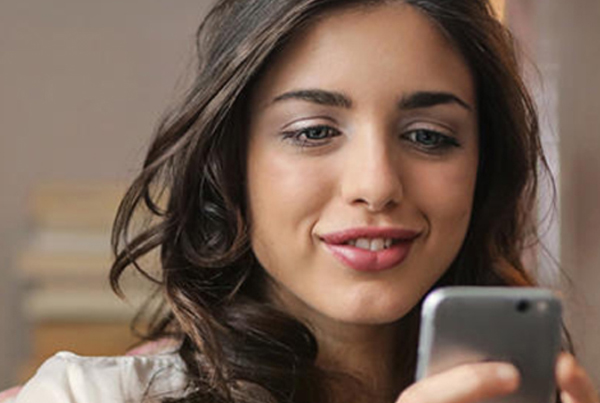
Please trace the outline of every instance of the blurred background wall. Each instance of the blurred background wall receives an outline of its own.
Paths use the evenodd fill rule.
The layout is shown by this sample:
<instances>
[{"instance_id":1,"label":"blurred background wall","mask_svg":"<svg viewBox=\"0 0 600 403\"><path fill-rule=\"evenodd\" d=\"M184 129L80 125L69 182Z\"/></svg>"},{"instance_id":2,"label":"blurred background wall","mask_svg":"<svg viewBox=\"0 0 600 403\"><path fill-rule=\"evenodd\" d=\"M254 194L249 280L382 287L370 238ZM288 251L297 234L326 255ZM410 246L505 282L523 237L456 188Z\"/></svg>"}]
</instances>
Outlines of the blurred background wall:
<instances>
[{"instance_id":1,"label":"blurred background wall","mask_svg":"<svg viewBox=\"0 0 600 403\"><path fill-rule=\"evenodd\" d=\"M29 352L28 327L21 315L22 282L18 278L15 268L16 257L27 241L32 225L29 213L30 195L40 184L54 182L96 184L126 182L138 168L158 117L176 96L183 74L193 59L194 34L201 17L211 2L207 0L136 0L114 1L76 0L1 0L0 5L0 279L0 389L13 382L18 368Z\"/></svg>"},{"instance_id":2,"label":"blurred background wall","mask_svg":"<svg viewBox=\"0 0 600 403\"><path fill-rule=\"evenodd\" d=\"M27 245L35 224L31 217L30 197L40 185L52 182L98 184L127 182L138 167L157 119L183 86L185 69L191 65L194 32L201 17L212 0L124 0L120 1L30 0L1 0L0 5L0 378L0 389L15 381L16 370L31 350L30 326L23 316L23 294L28 287L15 268L20 251ZM558 148L551 156L560 174L559 191L561 204L549 242L556 237L561 244L550 246L572 283L563 282L564 291L570 301L568 318L583 360L600 384L600 314L600 185L600 100L600 3L596 0L506 0L506 19L523 42L526 54L539 66L538 97L543 102L545 139Z\"/></svg>"},{"instance_id":3,"label":"blurred background wall","mask_svg":"<svg viewBox=\"0 0 600 403\"><path fill-rule=\"evenodd\" d=\"M581 0L569 1L551 0L546 6L540 37L545 36L544 41L555 59L558 78L558 127L562 176L560 189L562 200L562 266L572 279L571 303L569 311L573 334L582 360L587 367L593 370L596 386L600 386L600 79L600 0Z\"/></svg>"},{"instance_id":4,"label":"blurred background wall","mask_svg":"<svg viewBox=\"0 0 600 403\"><path fill-rule=\"evenodd\" d=\"M555 171L558 196L557 213L545 227L551 233L546 235L546 244L558 259L559 274L555 278L566 300L566 321L573 337L576 352L583 364L590 370L597 388L600 387L600 278L600 27L600 3L596 0L576 0L567 2L560 0L507 0L507 21L522 43L526 58L534 62L535 66L525 66L534 88L541 113L541 123L545 146L549 149L549 161ZM553 272L555 264L547 259L540 269Z\"/></svg>"}]
</instances>

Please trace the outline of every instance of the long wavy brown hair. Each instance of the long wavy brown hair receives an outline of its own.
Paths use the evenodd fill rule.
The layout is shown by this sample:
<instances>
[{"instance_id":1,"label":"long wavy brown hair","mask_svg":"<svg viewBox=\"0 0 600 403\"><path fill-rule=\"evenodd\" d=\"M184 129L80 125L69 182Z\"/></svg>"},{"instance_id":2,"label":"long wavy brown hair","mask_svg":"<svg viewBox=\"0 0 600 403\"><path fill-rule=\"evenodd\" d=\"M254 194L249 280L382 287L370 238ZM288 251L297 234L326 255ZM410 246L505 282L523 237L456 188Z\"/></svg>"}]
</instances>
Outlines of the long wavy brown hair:
<instances>
[{"instance_id":1,"label":"long wavy brown hair","mask_svg":"<svg viewBox=\"0 0 600 403\"><path fill-rule=\"evenodd\" d=\"M393 1L402 1L421 11L446 35L462 54L471 69L477 89L480 159L472 218L462 249L437 285L533 285L520 258L526 246L536 239L533 217L539 166L546 167L540 143L536 110L522 81L511 34L496 18L488 0L220 0L201 24L197 34L197 80L179 105L160 122L140 174L136 177L121 204L115 221L112 244L117 257L109 274L113 288L120 294L120 280L125 270L132 267L157 284L157 296L162 303L155 311L148 330L148 338L174 337L181 341L179 353L187 367L189 381L186 397L172 402L331 402L330 385L335 375L326 373L315 364L319 345L308 326L278 310L264 297L266 274L254 256L248 238L248 218L245 203L246 134L244 130L246 103L253 84L267 63L294 34L323 14L337 8L372 7ZM404 379L399 381L399 392L414 379L419 305L400 320L407 336L402 347ZM159 271L153 272L140 261L153 251L160 251Z\"/></svg>"}]
</instances>

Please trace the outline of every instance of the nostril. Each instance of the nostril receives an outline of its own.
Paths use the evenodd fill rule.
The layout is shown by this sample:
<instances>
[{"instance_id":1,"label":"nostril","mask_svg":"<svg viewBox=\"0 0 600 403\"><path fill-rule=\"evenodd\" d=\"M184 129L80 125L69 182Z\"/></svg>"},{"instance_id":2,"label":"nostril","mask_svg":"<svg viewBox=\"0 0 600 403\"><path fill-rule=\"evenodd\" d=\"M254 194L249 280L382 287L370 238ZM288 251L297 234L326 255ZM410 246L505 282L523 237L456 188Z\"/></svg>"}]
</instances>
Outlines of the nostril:
<instances>
[{"instance_id":1,"label":"nostril","mask_svg":"<svg viewBox=\"0 0 600 403\"><path fill-rule=\"evenodd\" d=\"M374 166L368 166L369 164L360 167L355 167L345 171L343 180L341 183L342 196L347 203L357 207L365 208L367 211L375 213L388 210L399 204L403 198L403 190L401 179L398 174L389 167L382 167L380 162Z\"/></svg>"},{"instance_id":2,"label":"nostril","mask_svg":"<svg viewBox=\"0 0 600 403\"><path fill-rule=\"evenodd\" d=\"M368 211L373 212L378 212L385 211L392 208L398 204L398 201L392 198L375 200L377 199L367 199L364 198L356 200L356 204L365 206Z\"/></svg>"}]
</instances>

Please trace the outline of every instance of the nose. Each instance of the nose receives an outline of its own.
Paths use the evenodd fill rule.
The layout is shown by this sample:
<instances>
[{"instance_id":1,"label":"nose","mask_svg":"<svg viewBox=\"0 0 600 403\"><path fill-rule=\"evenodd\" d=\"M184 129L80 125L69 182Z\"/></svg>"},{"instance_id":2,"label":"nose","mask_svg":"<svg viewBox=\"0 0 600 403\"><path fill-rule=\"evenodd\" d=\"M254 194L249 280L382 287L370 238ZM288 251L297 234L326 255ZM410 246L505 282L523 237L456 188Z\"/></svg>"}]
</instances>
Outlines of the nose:
<instances>
[{"instance_id":1,"label":"nose","mask_svg":"<svg viewBox=\"0 0 600 403\"><path fill-rule=\"evenodd\" d=\"M346 156L344 175L341 192L345 202L355 206L361 206L370 212L375 213L388 210L399 204L403 197L403 190L398 158L394 154L392 145L388 144L384 138L371 138L366 141L358 142Z\"/></svg>"}]
</instances>

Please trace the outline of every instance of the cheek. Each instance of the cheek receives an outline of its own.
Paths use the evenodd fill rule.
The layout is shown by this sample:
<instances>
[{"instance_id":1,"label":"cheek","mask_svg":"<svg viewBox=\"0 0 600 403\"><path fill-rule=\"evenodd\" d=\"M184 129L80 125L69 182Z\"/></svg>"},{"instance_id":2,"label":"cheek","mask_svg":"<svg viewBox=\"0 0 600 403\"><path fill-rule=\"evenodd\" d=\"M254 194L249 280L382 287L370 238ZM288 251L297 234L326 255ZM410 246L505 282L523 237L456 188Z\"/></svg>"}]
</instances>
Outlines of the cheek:
<instances>
[{"instance_id":1,"label":"cheek","mask_svg":"<svg viewBox=\"0 0 600 403\"><path fill-rule=\"evenodd\" d=\"M279 237L286 237L293 236L302 240L310 239L310 232L328 198L332 188L331 178L323 172L322 166L298 155L291 154L258 146L256 152L251 150L248 167L248 192L249 208L253 239L267 240L272 242Z\"/></svg>"},{"instance_id":2,"label":"cheek","mask_svg":"<svg viewBox=\"0 0 600 403\"><path fill-rule=\"evenodd\" d=\"M418 170L418 175L413 175L407 182L407 190L414 198L416 204L428 221L432 231L449 235L464 236L471 215L473 198L476 180L477 158L470 158L453 163L436 165L432 164L425 166Z\"/></svg>"}]
</instances>

